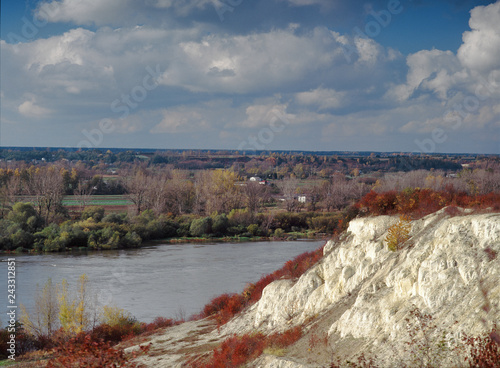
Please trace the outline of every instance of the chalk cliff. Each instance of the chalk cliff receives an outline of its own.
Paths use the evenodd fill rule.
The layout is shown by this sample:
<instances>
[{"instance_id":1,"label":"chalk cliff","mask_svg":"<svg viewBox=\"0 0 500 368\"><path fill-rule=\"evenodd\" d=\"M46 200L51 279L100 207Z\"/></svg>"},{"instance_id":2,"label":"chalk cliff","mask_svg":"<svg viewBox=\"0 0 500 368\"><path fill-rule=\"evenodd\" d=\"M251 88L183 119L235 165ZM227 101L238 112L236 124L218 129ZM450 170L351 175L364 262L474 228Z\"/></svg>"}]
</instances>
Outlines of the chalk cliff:
<instances>
[{"instance_id":1,"label":"chalk cliff","mask_svg":"<svg viewBox=\"0 0 500 368\"><path fill-rule=\"evenodd\" d=\"M303 325L308 335L289 349L284 357L265 355L249 365L256 367L281 367L285 368L321 367L331 360L332 355L351 357L365 351L382 358L389 367L391 360L398 359L392 352L395 346L400 347L407 338L407 319L414 308L432 316L432 322L438 326L431 337L438 340L444 333L448 341L458 341L463 333L477 335L491 329L493 321L500 321L500 218L499 213L469 214L464 211L452 217L443 210L412 222L411 237L400 251L388 251L385 240L389 227L399 220L397 216L384 216L360 218L350 222L347 232L338 239L329 241L325 246L323 259L297 280L278 280L265 287L261 300L219 330L210 332L211 336L201 340L212 342L230 335L259 330L264 332L281 331L296 325ZM313 334L325 341L324 347L319 348L312 346ZM482 308L488 300L492 307L487 312Z\"/></svg>"}]
</instances>

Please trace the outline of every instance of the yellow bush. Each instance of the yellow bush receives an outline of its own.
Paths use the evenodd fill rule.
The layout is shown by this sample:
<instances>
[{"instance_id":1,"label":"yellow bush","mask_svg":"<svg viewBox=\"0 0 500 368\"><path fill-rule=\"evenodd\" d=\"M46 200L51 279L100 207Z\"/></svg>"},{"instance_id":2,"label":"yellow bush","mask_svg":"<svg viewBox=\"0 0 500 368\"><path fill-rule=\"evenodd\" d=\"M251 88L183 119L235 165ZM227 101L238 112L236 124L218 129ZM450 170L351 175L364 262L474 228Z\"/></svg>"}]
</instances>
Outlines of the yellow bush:
<instances>
[{"instance_id":1,"label":"yellow bush","mask_svg":"<svg viewBox=\"0 0 500 368\"><path fill-rule=\"evenodd\" d=\"M394 251L401 249L402 245L410 238L409 234L411 230L411 221L407 215L402 215L397 223L391 226L388 231L388 234L385 239L389 250Z\"/></svg>"}]
</instances>

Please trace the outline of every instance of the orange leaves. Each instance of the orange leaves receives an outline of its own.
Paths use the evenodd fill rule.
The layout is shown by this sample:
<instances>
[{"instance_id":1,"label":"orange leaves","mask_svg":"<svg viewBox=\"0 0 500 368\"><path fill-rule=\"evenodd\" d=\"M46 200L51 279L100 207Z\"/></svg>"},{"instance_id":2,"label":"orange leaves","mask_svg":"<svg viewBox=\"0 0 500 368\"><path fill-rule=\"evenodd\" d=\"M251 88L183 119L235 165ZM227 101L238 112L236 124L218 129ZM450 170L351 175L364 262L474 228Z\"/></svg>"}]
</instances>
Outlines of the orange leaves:
<instances>
[{"instance_id":1,"label":"orange leaves","mask_svg":"<svg viewBox=\"0 0 500 368\"><path fill-rule=\"evenodd\" d=\"M398 193L394 191L379 193L372 191L367 194L358 202L357 206L362 209L366 209L368 213L375 215L381 215L404 214L410 215L414 218L422 217L426 215L437 211L444 207L452 205L467 208L471 208L482 209L490 207L496 210L500 210L500 193L491 193L480 195L470 195L464 192L457 192L452 187L448 187L445 191L435 191L431 189L406 189Z\"/></svg>"},{"instance_id":2,"label":"orange leaves","mask_svg":"<svg viewBox=\"0 0 500 368\"><path fill-rule=\"evenodd\" d=\"M306 252L285 263L282 268L268 275L263 276L256 284L249 284L241 294L223 294L211 300L211 302L205 306L202 312L194 318L201 318L212 317L221 325L225 324L234 316L246 307L258 301L261 297L263 289L273 281L283 278L298 278L317 262L323 256L323 246L316 251Z\"/></svg>"},{"instance_id":3,"label":"orange leaves","mask_svg":"<svg viewBox=\"0 0 500 368\"><path fill-rule=\"evenodd\" d=\"M397 223L396 223L389 228L388 233L385 240L386 240L387 244L389 250L394 251L401 249L402 245L410 238L409 234L411 230L411 222L409 217L405 215L402 215Z\"/></svg>"},{"instance_id":4,"label":"orange leaves","mask_svg":"<svg viewBox=\"0 0 500 368\"><path fill-rule=\"evenodd\" d=\"M247 334L240 336L235 335L227 339L217 348L213 352L212 356L203 362L192 362L190 368L229 368L242 366L249 361L253 360L260 356L266 348L285 348L299 340L302 336L302 330L299 326L281 333L277 333L267 336L260 333L251 334Z\"/></svg>"}]
</instances>

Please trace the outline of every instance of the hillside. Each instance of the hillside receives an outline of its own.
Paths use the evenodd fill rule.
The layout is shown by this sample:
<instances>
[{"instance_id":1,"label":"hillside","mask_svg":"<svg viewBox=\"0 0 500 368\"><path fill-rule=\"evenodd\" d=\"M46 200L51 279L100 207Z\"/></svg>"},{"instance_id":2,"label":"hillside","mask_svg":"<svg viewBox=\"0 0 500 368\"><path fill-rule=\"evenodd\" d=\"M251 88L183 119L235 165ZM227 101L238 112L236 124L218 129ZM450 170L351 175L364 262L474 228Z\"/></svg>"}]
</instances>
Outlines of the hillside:
<instances>
[{"instance_id":1,"label":"hillside","mask_svg":"<svg viewBox=\"0 0 500 368\"><path fill-rule=\"evenodd\" d=\"M189 358L205 354L209 357L212 350L228 337L259 331L265 334L284 331L294 326L303 326L303 337L285 350L268 352L246 366L291 368L308 367L324 367L331 363L333 358L352 359L361 353L377 357L377 366L395 366L403 362L411 366L413 360L442 358L440 366L457 366L458 355L447 348L459 341L465 335L479 335L491 330L494 321L500 321L500 282L500 213L471 214L461 210L452 216L450 210L444 209L421 219L413 221L409 239L398 252L388 251L385 241L389 227L398 221L397 216L384 216L359 218L350 222L348 230L340 239L330 241L325 245L323 258L297 280L278 280L265 287L261 300L218 329L213 321L207 320L188 322L169 329L151 338L152 345L148 355L139 359L149 367L182 367ZM408 348L405 342L410 340L407 327L410 323L424 349ZM432 353L430 357L421 357L423 349ZM421 316L429 315L431 320ZM429 327L421 328L427 322Z\"/></svg>"}]
</instances>

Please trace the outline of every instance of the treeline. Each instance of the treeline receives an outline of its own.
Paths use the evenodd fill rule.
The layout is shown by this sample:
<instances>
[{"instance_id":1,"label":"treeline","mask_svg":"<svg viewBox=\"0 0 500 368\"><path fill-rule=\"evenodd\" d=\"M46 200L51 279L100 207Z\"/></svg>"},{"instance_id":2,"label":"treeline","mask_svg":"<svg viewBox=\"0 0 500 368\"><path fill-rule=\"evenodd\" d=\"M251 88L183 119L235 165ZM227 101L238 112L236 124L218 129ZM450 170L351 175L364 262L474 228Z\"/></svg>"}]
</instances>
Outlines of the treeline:
<instances>
[{"instance_id":1,"label":"treeline","mask_svg":"<svg viewBox=\"0 0 500 368\"><path fill-rule=\"evenodd\" d=\"M176 237L240 237L261 236L282 238L286 232L308 232L331 233L337 230L342 211L357 203L369 192L418 193L419 197L427 193L455 193L456 199L448 200L446 195L431 195L426 199L410 197L412 201L429 202L427 208L434 208L442 203L470 206L495 201L495 197L484 199L490 193L500 193L500 166L492 166L485 169L464 169L456 173L436 170L423 170L375 175L359 175L351 176L335 173L325 180L305 180L291 174L283 179L267 182L251 181L232 170L219 169L194 172L177 170L164 166L135 165L110 178L94 175L95 171L80 166L71 167L62 163L0 169L0 250L24 249L42 251L58 251L70 248L106 249L136 247L146 240ZM104 188L112 188L125 194L131 204L124 214L104 213L103 209L88 208L93 194L104 192ZM79 203L79 210L70 214L62 201L69 192ZM394 206L394 201L386 205Z\"/></svg>"},{"instance_id":2,"label":"treeline","mask_svg":"<svg viewBox=\"0 0 500 368\"><path fill-rule=\"evenodd\" d=\"M0 219L0 250L9 251L27 251L50 252L74 249L86 250L115 249L139 247L144 241L171 238L195 238L214 239L227 238L231 240L268 237L281 239L299 233L301 237L316 233L331 234L340 230L342 223L346 223L358 213L352 209L334 213L322 213L310 212L292 213L282 212L275 214L264 213L252 214L247 209L231 210L228 215L215 213L210 216L186 215L175 216L164 214L158 216L151 210L146 210L135 216L112 213L105 215L103 207L86 207L79 219L66 221L60 224L52 223L46 226L30 203L17 202L5 218Z\"/></svg>"},{"instance_id":3,"label":"treeline","mask_svg":"<svg viewBox=\"0 0 500 368\"><path fill-rule=\"evenodd\" d=\"M359 170L365 173L370 172L393 172L402 171L406 172L423 169L428 170L460 170L462 163L472 164L479 168L485 168L492 163L498 164L500 160L497 156L441 155L377 154L327 153L271 152L263 152L258 155L249 155L236 151L158 151L153 153L151 149L146 152L130 150L101 150L97 149L77 151L60 149L54 150L26 150L0 149L0 161L31 164L66 162L72 165L83 163L91 167L117 167L121 169L138 164L145 165L149 167L160 165L169 166L174 169L194 171L198 170L229 169L241 175L257 175L269 179L280 179L293 173L298 178L327 177L336 171L350 176L354 170Z\"/></svg>"}]
</instances>

